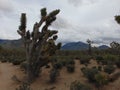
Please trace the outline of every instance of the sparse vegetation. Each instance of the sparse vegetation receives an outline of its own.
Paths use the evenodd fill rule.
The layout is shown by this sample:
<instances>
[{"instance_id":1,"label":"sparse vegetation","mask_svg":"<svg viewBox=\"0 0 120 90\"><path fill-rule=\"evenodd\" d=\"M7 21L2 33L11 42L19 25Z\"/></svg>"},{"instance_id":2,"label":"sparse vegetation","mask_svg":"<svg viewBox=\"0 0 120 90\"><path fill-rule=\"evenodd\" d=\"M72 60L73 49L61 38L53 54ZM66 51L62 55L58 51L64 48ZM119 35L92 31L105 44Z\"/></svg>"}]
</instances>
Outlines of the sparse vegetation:
<instances>
[{"instance_id":1,"label":"sparse vegetation","mask_svg":"<svg viewBox=\"0 0 120 90\"><path fill-rule=\"evenodd\" d=\"M115 67L112 65L107 65L102 68L104 68L104 72L105 72L109 74L113 73L115 71Z\"/></svg>"},{"instance_id":2,"label":"sparse vegetation","mask_svg":"<svg viewBox=\"0 0 120 90\"><path fill-rule=\"evenodd\" d=\"M25 84L23 84L20 86L18 86L20 87L15 90L32 90L29 85L24 83Z\"/></svg>"},{"instance_id":3,"label":"sparse vegetation","mask_svg":"<svg viewBox=\"0 0 120 90\"><path fill-rule=\"evenodd\" d=\"M50 83L54 83L59 75L59 70L55 68L53 68L52 70L51 68L50 75Z\"/></svg>"},{"instance_id":4,"label":"sparse vegetation","mask_svg":"<svg viewBox=\"0 0 120 90\"><path fill-rule=\"evenodd\" d=\"M97 72L99 72L97 68L83 68L81 69L84 75L89 81L90 82L94 83L95 81L95 75L99 73Z\"/></svg>"},{"instance_id":5,"label":"sparse vegetation","mask_svg":"<svg viewBox=\"0 0 120 90\"><path fill-rule=\"evenodd\" d=\"M108 84L109 82L109 76L106 74L99 73L95 75L95 79L96 83L95 83L97 87L101 87Z\"/></svg>"},{"instance_id":6,"label":"sparse vegetation","mask_svg":"<svg viewBox=\"0 0 120 90\"><path fill-rule=\"evenodd\" d=\"M83 84L78 81L73 81L75 82L72 82L70 86L70 90L92 90L91 87L90 87L87 85Z\"/></svg>"}]
</instances>

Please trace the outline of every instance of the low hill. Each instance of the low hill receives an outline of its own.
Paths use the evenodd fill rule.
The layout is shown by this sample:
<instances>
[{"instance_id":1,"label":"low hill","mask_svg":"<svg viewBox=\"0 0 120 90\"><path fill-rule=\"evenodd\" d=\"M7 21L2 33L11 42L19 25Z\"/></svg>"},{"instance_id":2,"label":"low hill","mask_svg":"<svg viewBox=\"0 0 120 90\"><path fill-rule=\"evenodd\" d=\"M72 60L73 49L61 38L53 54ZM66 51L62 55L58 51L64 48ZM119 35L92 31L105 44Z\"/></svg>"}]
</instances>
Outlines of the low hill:
<instances>
[{"instance_id":1,"label":"low hill","mask_svg":"<svg viewBox=\"0 0 120 90\"><path fill-rule=\"evenodd\" d=\"M78 42L74 42L66 43L66 44L62 46L61 50L87 50L89 48L88 44L80 41ZM102 45L96 48L100 49L106 49L110 48L106 45Z\"/></svg>"},{"instance_id":2,"label":"low hill","mask_svg":"<svg viewBox=\"0 0 120 90\"><path fill-rule=\"evenodd\" d=\"M16 48L23 47L22 40L23 39L13 40L0 39L0 45L5 48Z\"/></svg>"},{"instance_id":3,"label":"low hill","mask_svg":"<svg viewBox=\"0 0 120 90\"><path fill-rule=\"evenodd\" d=\"M64 50L84 50L88 48L88 44L81 42L72 42L68 43L65 43L67 44L63 45L61 49Z\"/></svg>"},{"instance_id":4,"label":"low hill","mask_svg":"<svg viewBox=\"0 0 120 90\"><path fill-rule=\"evenodd\" d=\"M102 49L108 49L110 47L106 45L102 45L97 48Z\"/></svg>"},{"instance_id":5,"label":"low hill","mask_svg":"<svg viewBox=\"0 0 120 90\"><path fill-rule=\"evenodd\" d=\"M80 41L78 42L71 42L67 43L61 47L61 50L87 50L89 46L88 45L88 44ZM5 48L19 48L23 47L22 39L12 40L0 39L0 45ZM108 49L109 47L105 45L102 45L96 48L100 49Z\"/></svg>"}]
</instances>

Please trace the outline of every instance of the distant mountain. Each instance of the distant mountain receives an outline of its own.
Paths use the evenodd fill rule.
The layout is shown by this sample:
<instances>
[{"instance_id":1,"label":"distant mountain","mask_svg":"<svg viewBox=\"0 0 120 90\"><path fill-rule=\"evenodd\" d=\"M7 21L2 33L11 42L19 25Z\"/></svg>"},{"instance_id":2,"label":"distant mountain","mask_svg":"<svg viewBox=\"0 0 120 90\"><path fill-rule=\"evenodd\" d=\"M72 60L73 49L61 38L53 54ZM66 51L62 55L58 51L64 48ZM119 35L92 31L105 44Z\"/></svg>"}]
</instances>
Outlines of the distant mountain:
<instances>
[{"instance_id":1,"label":"distant mountain","mask_svg":"<svg viewBox=\"0 0 120 90\"><path fill-rule=\"evenodd\" d=\"M110 47L106 45L102 45L97 48L99 49L108 49Z\"/></svg>"},{"instance_id":2,"label":"distant mountain","mask_svg":"<svg viewBox=\"0 0 120 90\"><path fill-rule=\"evenodd\" d=\"M68 43L65 43L67 44L63 45L61 49L64 50L83 50L88 49L88 44L81 42L72 42Z\"/></svg>"},{"instance_id":3,"label":"distant mountain","mask_svg":"<svg viewBox=\"0 0 120 90\"><path fill-rule=\"evenodd\" d=\"M1 44L7 41L8 40L0 39L0 44Z\"/></svg>"},{"instance_id":4,"label":"distant mountain","mask_svg":"<svg viewBox=\"0 0 120 90\"><path fill-rule=\"evenodd\" d=\"M78 42L73 42L67 43L61 47L61 50L87 50L89 46L88 45L88 44L80 41ZM0 45L5 48L19 48L23 47L23 44L22 39L14 40L12 40L0 39ZM102 45L96 48L100 49L108 49L109 47L105 45Z\"/></svg>"},{"instance_id":5,"label":"distant mountain","mask_svg":"<svg viewBox=\"0 0 120 90\"><path fill-rule=\"evenodd\" d=\"M89 46L88 45L87 43L81 42L69 42L71 43L67 43L61 47L61 50L87 50ZM95 48L102 49L106 49L110 48L106 45L102 45L98 47Z\"/></svg>"},{"instance_id":6,"label":"distant mountain","mask_svg":"<svg viewBox=\"0 0 120 90\"><path fill-rule=\"evenodd\" d=\"M0 44L2 47L9 48L14 48L23 47L22 40L23 39L13 40L0 39Z\"/></svg>"}]
</instances>

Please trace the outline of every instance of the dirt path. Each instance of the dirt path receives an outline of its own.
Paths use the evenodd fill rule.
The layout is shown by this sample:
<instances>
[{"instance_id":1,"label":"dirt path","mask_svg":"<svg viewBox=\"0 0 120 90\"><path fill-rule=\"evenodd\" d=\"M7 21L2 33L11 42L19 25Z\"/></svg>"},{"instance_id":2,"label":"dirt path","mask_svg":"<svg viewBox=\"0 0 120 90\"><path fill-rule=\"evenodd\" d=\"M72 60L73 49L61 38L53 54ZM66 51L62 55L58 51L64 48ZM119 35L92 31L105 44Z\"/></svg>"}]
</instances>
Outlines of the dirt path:
<instances>
[{"instance_id":1,"label":"dirt path","mask_svg":"<svg viewBox=\"0 0 120 90\"><path fill-rule=\"evenodd\" d=\"M0 63L0 90L9 90L7 89L11 90L15 90L15 87L19 86L18 85L18 83L17 83L11 79L13 76L13 75L18 74L20 74L20 71L18 72L19 67L15 66L14 66L10 63Z\"/></svg>"}]
</instances>

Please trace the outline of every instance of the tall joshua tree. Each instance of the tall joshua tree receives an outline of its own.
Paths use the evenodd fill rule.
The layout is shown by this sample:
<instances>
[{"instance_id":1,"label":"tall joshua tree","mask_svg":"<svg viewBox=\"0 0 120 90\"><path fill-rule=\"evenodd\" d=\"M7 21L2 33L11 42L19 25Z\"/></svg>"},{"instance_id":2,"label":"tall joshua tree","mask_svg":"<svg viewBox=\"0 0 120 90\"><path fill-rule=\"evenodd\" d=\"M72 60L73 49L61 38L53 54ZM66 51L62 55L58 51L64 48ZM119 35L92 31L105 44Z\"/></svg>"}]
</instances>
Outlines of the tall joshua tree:
<instances>
[{"instance_id":1,"label":"tall joshua tree","mask_svg":"<svg viewBox=\"0 0 120 90\"><path fill-rule=\"evenodd\" d=\"M87 42L89 46L88 52L91 56L92 52L92 51L91 48L92 50L91 44L94 42L92 41L88 39L87 38Z\"/></svg>"},{"instance_id":2,"label":"tall joshua tree","mask_svg":"<svg viewBox=\"0 0 120 90\"><path fill-rule=\"evenodd\" d=\"M55 30L51 30L47 28L56 20L56 15L61 11L59 10L55 10L51 12L48 15L46 9L47 8L42 8L40 12L41 12L41 18L39 22L37 22L34 24L32 32L31 32L28 30L26 30L26 14L24 13L21 14L21 18L20 23L19 30L17 30L18 34L20 35L23 40L26 51L27 63L27 72L28 76L27 80L30 82L32 81L39 76L39 75L41 68L49 63L51 58L56 52L56 50L59 50L61 46L61 43L58 43L56 46L55 42L58 36L56 34L59 32ZM40 29L42 30L39 30Z\"/></svg>"},{"instance_id":3,"label":"tall joshua tree","mask_svg":"<svg viewBox=\"0 0 120 90\"><path fill-rule=\"evenodd\" d=\"M116 42L113 42L110 44L111 48L116 49L118 52L119 50L119 54L120 53L119 49L120 51L120 44ZM120 25L120 15L116 15L115 17L115 21Z\"/></svg>"}]
</instances>

